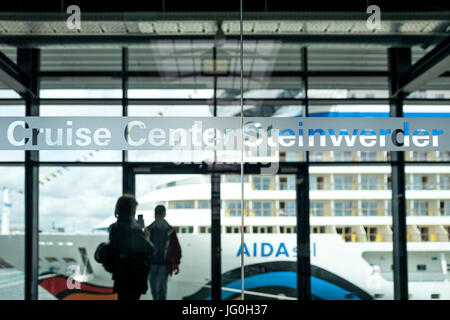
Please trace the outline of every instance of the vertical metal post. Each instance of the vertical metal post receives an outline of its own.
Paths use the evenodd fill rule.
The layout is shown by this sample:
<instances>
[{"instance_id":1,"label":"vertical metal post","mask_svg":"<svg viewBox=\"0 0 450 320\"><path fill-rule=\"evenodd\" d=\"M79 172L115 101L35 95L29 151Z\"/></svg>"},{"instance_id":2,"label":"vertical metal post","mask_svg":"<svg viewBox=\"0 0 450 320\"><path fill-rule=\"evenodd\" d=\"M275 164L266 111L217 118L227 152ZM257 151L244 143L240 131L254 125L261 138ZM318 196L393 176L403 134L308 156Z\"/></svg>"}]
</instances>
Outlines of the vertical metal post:
<instances>
[{"instance_id":1,"label":"vertical metal post","mask_svg":"<svg viewBox=\"0 0 450 320\"><path fill-rule=\"evenodd\" d=\"M392 196L393 236L394 299L399 300L408 300L408 279L407 256L407 243L406 207L405 186L405 162L404 151L398 152L391 152L391 166L392 170L391 177ZM403 117L403 102L404 96L398 94L394 96L400 87L399 77L411 66L411 50L408 48L388 48L388 58L390 78L389 85L390 95L391 99L390 104L390 117Z\"/></svg>"},{"instance_id":2,"label":"vertical metal post","mask_svg":"<svg viewBox=\"0 0 450 320\"><path fill-rule=\"evenodd\" d=\"M308 61L307 48L302 46L301 51L301 62L303 74L302 79L302 89L304 101L305 113L305 117L309 117L309 111L308 90Z\"/></svg>"},{"instance_id":3,"label":"vertical metal post","mask_svg":"<svg viewBox=\"0 0 450 320\"><path fill-rule=\"evenodd\" d=\"M212 293L211 291L212 300L222 300L222 283L221 260L221 220L220 214L221 208L220 185L220 179L221 175L218 173L212 173L211 176L211 251L211 273Z\"/></svg>"},{"instance_id":4,"label":"vertical metal post","mask_svg":"<svg viewBox=\"0 0 450 320\"><path fill-rule=\"evenodd\" d=\"M220 214L221 208L220 185L220 173L212 173L211 176L211 278L212 290L211 294L212 300L222 300L222 283L221 260L221 220ZM213 56L214 78L213 89L214 87L213 96L213 116L217 118L217 69L216 71L217 48L215 42L213 49ZM216 148L214 151L214 164L217 160Z\"/></svg>"},{"instance_id":5,"label":"vertical metal post","mask_svg":"<svg viewBox=\"0 0 450 320\"><path fill-rule=\"evenodd\" d=\"M39 224L38 220L39 208L39 151L25 151L25 179L24 183L25 209L25 286L25 300L38 300L38 282L39 236ZM29 75L31 81L29 90L33 93L24 96L26 107L26 116L39 116L39 83L38 74L40 66L40 49L17 49L17 62L20 68Z\"/></svg>"},{"instance_id":6,"label":"vertical metal post","mask_svg":"<svg viewBox=\"0 0 450 320\"><path fill-rule=\"evenodd\" d=\"M297 227L297 277L298 299L301 300L311 300L311 280L310 251L310 233L309 210L309 179L308 164L301 164L297 173L296 174L296 208L297 213L296 217Z\"/></svg>"},{"instance_id":7,"label":"vertical metal post","mask_svg":"<svg viewBox=\"0 0 450 320\"><path fill-rule=\"evenodd\" d=\"M127 164L128 158L128 151L124 150L122 152L122 190L123 194L131 194L135 195L135 174L132 168ZM128 116L128 78L127 74L128 68L128 48L124 47L122 49L122 75L121 79L122 83L122 116L124 117Z\"/></svg>"},{"instance_id":8,"label":"vertical metal post","mask_svg":"<svg viewBox=\"0 0 450 320\"><path fill-rule=\"evenodd\" d=\"M123 169L122 176L122 186L123 194L130 194L135 195L135 174L132 167L126 163L125 162L122 166L122 171Z\"/></svg>"}]
</instances>

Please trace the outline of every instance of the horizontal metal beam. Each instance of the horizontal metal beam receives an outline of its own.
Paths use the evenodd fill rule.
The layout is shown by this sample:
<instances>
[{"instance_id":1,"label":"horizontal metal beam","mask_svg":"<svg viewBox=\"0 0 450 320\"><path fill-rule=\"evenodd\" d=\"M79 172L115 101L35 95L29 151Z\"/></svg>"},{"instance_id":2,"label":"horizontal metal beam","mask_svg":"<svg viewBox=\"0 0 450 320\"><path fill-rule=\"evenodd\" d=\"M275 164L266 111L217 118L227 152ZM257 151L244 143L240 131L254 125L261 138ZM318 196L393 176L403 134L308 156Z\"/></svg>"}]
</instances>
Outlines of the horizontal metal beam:
<instances>
[{"instance_id":1,"label":"horizontal metal beam","mask_svg":"<svg viewBox=\"0 0 450 320\"><path fill-rule=\"evenodd\" d=\"M41 105L97 105L102 106L117 105L121 105L124 100L119 98L115 99L72 99L38 99ZM358 104L371 105L387 105L393 99L342 99L338 98L332 99L319 99L309 98L308 103L312 106L326 106L332 104L338 104L344 106L353 106ZM211 104L212 99L125 99L128 104L135 105L172 105L176 106L185 105L207 105ZM303 105L306 99L245 99L244 102L245 105L255 104L260 105ZM406 105L450 105L450 99L404 99ZM24 100L20 99L0 99L0 106L19 105L24 105ZM217 99L222 106L239 104L240 99Z\"/></svg>"},{"instance_id":2,"label":"horizontal metal beam","mask_svg":"<svg viewBox=\"0 0 450 320\"><path fill-rule=\"evenodd\" d=\"M247 34L244 35L246 41L279 41L289 43L316 44L320 43L335 44L361 44L387 46L405 46L409 47L423 44L432 45L438 44L448 36L444 33L414 34L325 34L278 34L274 33L261 35ZM162 34L128 35L75 35L71 34L63 35L8 35L2 34L0 37L0 44L12 46L31 47L38 47L58 45L76 45L85 44L108 45L112 44L125 46L129 45L142 44L150 45L152 41L195 40L214 41L214 35L208 35L200 34L196 35L188 34L160 35ZM226 35L227 40L239 41L239 35Z\"/></svg>"},{"instance_id":3,"label":"horizontal metal beam","mask_svg":"<svg viewBox=\"0 0 450 320\"><path fill-rule=\"evenodd\" d=\"M82 77L97 78L120 78L124 76L134 78L159 78L163 79L170 78L201 77L216 77L219 79L231 77L240 77L240 73L230 72L225 75L217 75L208 73L198 72L166 71L129 71L125 72L117 71L43 71L39 73L39 77L45 79L69 77L72 78ZM246 78L264 78L268 79L278 77L282 78L310 76L311 77L386 77L390 75L387 71L351 71L345 70L323 71L310 71L306 72L300 71L282 71L260 70L253 70L251 71L244 71L243 76Z\"/></svg>"},{"instance_id":4,"label":"horizontal metal beam","mask_svg":"<svg viewBox=\"0 0 450 320\"><path fill-rule=\"evenodd\" d=\"M17 92L19 95L24 96L26 95L34 97L34 95L30 88L31 88L31 80L29 76L4 54L0 51L0 81L9 88Z\"/></svg>"},{"instance_id":5,"label":"horizontal metal beam","mask_svg":"<svg viewBox=\"0 0 450 320\"><path fill-rule=\"evenodd\" d=\"M448 37L408 69L400 78L400 88L394 95L402 94L408 94L421 88L429 81L436 78L445 73L450 69L450 35Z\"/></svg>"},{"instance_id":6,"label":"horizontal metal beam","mask_svg":"<svg viewBox=\"0 0 450 320\"><path fill-rule=\"evenodd\" d=\"M127 3L120 3L121 12L104 12L109 7L102 4L97 4L97 1L91 4L83 4L82 9L82 21L93 22L109 21L126 22L177 21L190 21L195 20L210 21L239 20L239 7L229 11L221 10L220 11L208 10L202 2L203 11L199 11L194 6L182 11L165 11L165 12L154 10L127 10ZM330 10L330 6L320 4L323 10L305 10L305 4L302 4L302 10L292 10L286 7L287 10L271 10L270 5L267 11L255 10L251 10L256 8L249 2L243 14L245 20L272 20L276 21L283 20L319 21L324 20L347 21L362 21L367 20L368 15L358 4L353 11L346 10ZM65 12L61 12L61 8L59 4L54 8L56 12L52 12L47 9L46 12L26 12L29 6L23 7L14 12L8 12L8 10L1 10L0 15L0 20L5 21L18 21L51 22L65 21L69 15ZM383 19L386 21L405 21L418 20L424 21L435 20L450 21L450 12L437 9L434 11L427 10L424 6L424 10L412 11L413 10L401 11L396 10L390 11L386 5L382 8L383 12ZM98 12L90 11L89 7L96 3L99 10ZM431 7L428 2L427 9ZM407 9L413 9L410 5ZM335 4L337 2L329 0ZM112 5L109 1L107 5Z\"/></svg>"},{"instance_id":7,"label":"horizontal metal beam","mask_svg":"<svg viewBox=\"0 0 450 320\"><path fill-rule=\"evenodd\" d=\"M80 167L121 167L123 163L121 162L85 162L63 161L56 162L46 161L36 162L41 167L53 167L57 166ZM313 162L309 161L309 166L319 167L324 166L328 167L333 166L366 166L370 167L375 166L383 166L387 168L391 166L391 162L387 161L366 161L350 162L346 161L338 162L333 161L325 162L321 161ZM409 166L436 166L449 165L450 161L404 161ZM304 163L304 161L297 162L280 162L280 173L291 173L283 171L283 168L288 168L299 163ZM9 166L14 167L19 166L23 166L25 162L17 161L0 162L0 166ZM130 161L125 164L135 167L142 167L147 166L153 162L136 162ZM170 163L174 163L169 161L167 162L161 162L158 164ZM232 171L238 170L234 167ZM145 171L140 173L146 173Z\"/></svg>"}]
</instances>

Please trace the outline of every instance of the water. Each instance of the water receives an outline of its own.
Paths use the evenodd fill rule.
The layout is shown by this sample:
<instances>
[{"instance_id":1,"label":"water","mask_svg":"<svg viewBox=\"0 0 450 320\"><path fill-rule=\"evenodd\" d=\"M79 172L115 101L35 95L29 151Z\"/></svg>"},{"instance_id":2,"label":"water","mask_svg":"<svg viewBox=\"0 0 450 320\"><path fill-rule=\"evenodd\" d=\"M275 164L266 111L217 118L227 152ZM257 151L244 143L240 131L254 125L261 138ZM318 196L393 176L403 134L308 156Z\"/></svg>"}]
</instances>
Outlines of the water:
<instances>
[{"instance_id":1,"label":"water","mask_svg":"<svg viewBox=\"0 0 450 320\"><path fill-rule=\"evenodd\" d=\"M0 269L0 300L24 300L24 272L11 268L5 269ZM43 288L39 286L38 289L38 299L43 300L56 300L56 298Z\"/></svg>"}]
</instances>

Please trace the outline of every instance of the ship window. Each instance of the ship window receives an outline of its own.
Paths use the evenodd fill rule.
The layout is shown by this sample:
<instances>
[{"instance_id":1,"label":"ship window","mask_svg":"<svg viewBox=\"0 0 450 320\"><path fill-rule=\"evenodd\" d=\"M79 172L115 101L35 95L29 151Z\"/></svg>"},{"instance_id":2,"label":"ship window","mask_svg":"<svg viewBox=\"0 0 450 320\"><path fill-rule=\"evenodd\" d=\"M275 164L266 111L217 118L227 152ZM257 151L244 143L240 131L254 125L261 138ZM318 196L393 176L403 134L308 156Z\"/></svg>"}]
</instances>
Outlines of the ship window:
<instances>
[{"instance_id":1,"label":"ship window","mask_svg":"<svg viewBox=\"0 0 450 320\"><path fill-rule=\"evenodd\" d=\"M352 201L336 201L335 204L335 216L351 216L352 214L352 210L353 206Z\"/></svg>"},{"instance_id":2,"label":"ship window","mask_svg":"<svg viewBox=\"0 0 450 320\"><path fill-rule=\"evenodd\" d=\"M309 180L310 188L310 190L323 190L324 188L324 177L318 176L311 176Z\"/></svg>"},{"instance_id":3,"label":"ship window","mask_svg":"<svg viewBox=\"0 0 450 320\"><path fill-rule=\"evenodd\" d=\"M77 261L75 259L71 258L61 258L67 263L76 263Z\"/></svg>"},{"instance_id":4,"label":"ship window","mask_svg":"<svg viewBox=\"0 0 450 320\"><path fill-rule=\"evenodd\" d=\"M198 202L198 205L200 209L210 209L210 201L208 201L202 200Z\"/></svg>"},{"instance_id":5,"label":"ship window","mask_svg":"<svg viewBox=\"0 0 450 320\"><path fill-rule=\"evenodd\" d=\"M255 227L254 225L253 229L253 233L258 233L258 227Z\"/></svg>"},{"instance_id":6,"label":"ship window","mask_svg":"<svg viewBox=\"0 0 450 320\"><path fill-rule=\"evenodd\" d=\"M440 294L431 294L431 299L440 299Z\"/></svg>"},{"instance_id":7,"label":"ship window","mask_svg":"<svg viewBox=\"0 0 450 320\"><path fill-rule=\"evenodd\" d=\"M422 264L418 264L417 266L417 270L420 271L426 271L426 265Z\"/></svg>"},{"instance_id":8,"label":"ship window","mask_svg":"<svg viewBox=\"0 0 450 320\"><path fill-rule=\"evenodd\" d=\"M241 177L238 175L230 175L226 177L226 182L229 183L240 183L241 181Z\"/></svg>"},{"instance_id":9,"label":"ship window","mask_svg":"<svg viewBox=\"0 0 450 320\"><path fill-rule=\"evenodd\" d=\"M280 216L295 216L296 209L295 202L293 201L280 201Z\"/></svg>"},{"instance_id":10,"label":"ship window","mask_svg":"<svg viewBox=\"0 0 450 320\"><path fill-rule=\"evenodd\" d=\"M271 202L265 202L255 201L254 204L254 215L257 216L269 216L273 215L272 204Z\"/></svg>"},{"instance_id":11,"label":"ship window","mask_svg":"<svg viewBox=\"0 0 450 320\"><path fill-rule=\"evenodd\" d=\"M239 201L228 201L227 204L226 211L227 215L232 216L240 216L241 210L241 202ZM247 215L248 213L248 201L244 201L244 210Z\"/></svg>"},{"instance_id":12,"label":"ship window","mask_svg":"<svg viewBox=\"0 0 450 320\"><path fill-rule=\"evenodd\" d=\"M429 229L426 227L422 227L420 228L421 236L421 240L424 241L429 241Z\"/></svg>"},{"instance_id":13,"label":"ship window","mask_svg":"<svg viewBox=\"0 0 450 320\"><path fill-rule=\"evenodd\" d=\"M226 233L232 233L232 227L226 227Z\"/></svg>"},{"instance_id":14,"label":"ship window","mask_svg":"<svg viewBox=\"0 0 450 320\"><path fill-rule=\"evenodd\" d=\"M273 233L273 228L274 227L271 226L267 227L267 233Z\"/></svg>"},{"instance_id":15,"label":"ship window","mask_svg":"<svg viewBox=\"0 0 450 320\"><path fill-rule=\"evenodd\" d=\"M347 242L351 241L351 229L350 227L346 227L344 228L336 228L337 233L340 234L343 239Z\"/></svg>"},{"instance_id":16,"label":"ship window","mask_svg":"<svg viewBox=\"0 0 450 320\"><path fill-rule=\"evenodd\" d=\"M441 216L450 216L450 201L441 201L440 204L440 212Z\"/></svg>"},{"instance_id":17,"label":"ship window","mask_svg":"<svg viewBox=\"0 0 450 320\"><path fill-rule=\"evenodd\" d=\"M442 175L440 178L440 186L439 186L441 190L449 190L450 188L450 176L446 175Z\"/></svg>"},{"instance_id":18,"label":"ship window","mask_svg":"<svg viewBox=\"0 0 450 320\"><path fill-rule=\"evenodd\" d=\"M280 190L286 190L288 189L287 178L288 177L281 177L279 178L280 180Z\"/></svg>"},{"instance_id":19,"label":"ship window","mask_svg":"<svg viewBox=\"0 0 450 320\"><path fill-rule=\"evenodd\" d=\"M414 151L413 154L413 161L427 161L427 153L425 152L420 152Z\"/></svg>"},{"instance_id":20,"label":"ship window","mask_svg":"<svg viewBox=\"0 0 450 320\"><path fill-rule=\"evenodd\" d=\"M313 229L313 233L325 233L325 227L323 226L319 226L321 227L314 227Z\"/></svg>"},{"instance_id":21,"label":"ship window","mask_svg":"<svg viewBox=\"0 0 450 320\"><path fill-rule=\"evenodd\" d=\"M335 151L334 154L334 160L337 161L352 161L352 153L348 151L342 151L344 152L339 151Z\"/></svg>"},{"instance_id":22,"label":"ship window","mask_svg":"<svg viewBox=\"0 0 450 320\"><path fill-rule=\"evenodd\" d=\"M337 190L351 190L352 188L352 176L335 176L334 182L334 189Z\"/></svg>"},{"instance_id":23,"label":"ship window","mask_svg":"<svg viewBox=\"0 0 450 320\"><path fill-rule=\"evenodd\" d=\"M181 233L193 233L193 227L181 227Z\"/></svg>"},{"instance_id":24,"label":"ship window","mask_svg":"<svg viewBox=\"0 0 450 320\"><path fill-rule=\"evenodd\" d=\"M363 190L376 190L377 188L377 176L371 175L362 175L361 178L361 186Z\"/></svg>"},{"instance_id":25,"label":"ship window","mask_svg":"<svg viewBox=\"0 0 450 320\"><path fill-rule=\"evenodd\" d=\"M367 237L368 241L372 241L370 242L376 241L377 229L376 227L364 227Z\"/></svg>"},{"instance_id":26,"label":"ship window","mask_svg":"<svg viewBox=\"0 0 450 320\"><path fill-rule=\"evenodd\" d=\"M49 262L56 262L59 260L57 258L53 257L45 257L45 259Z\"/></svg>"},{"instance_id":27,"label":"ship window","mask_svg":"<svg viewBox=\"0 0 450 320\"><path fill-rule=\"evenodd\" d=\"M192 209L194 206L194 201L173 201L169 203L169 208L174 209Z\"/></svg>"},{"instance_id":28,"label":"ship window","mask_svg":"<svg viewBox=\"0 0 450 320\"><path fill-rule=\"evenodd\" d=\"M310 207L312 216L324 216L324 203L322 202L315 201L311 201L310 203Z\"/></svg>"},{"instance_id":29,"label":"ship window","mask_svg":"<svg viewBox=\"0 0 450 320\"><path fill-rule=\"evenodd\" d=\"M87 250L83 247L82 249L80 246L79 251L84 267L85 267L88 274L92 274L93 272L89 259L87 252Z\"/></svg>"},{"instance_id":30,"label":"ship window","mask_svg":"<svg viewBox=\"0 0 450 320\"><path fill-rule=\"evenodd\" d=\"M444 151L440 151L439 155L440 159L440 161L450 161L450 152L448 151L442 152Z\"/></svg>"},{"instance_id":31,"label":"ship window","mask_svg":"<svg viewBox=\"0 0 450 320\"><path fill-rule=\"evenodd\" d=\"M384 297L384 294L380 293L376 293L375 295L374 293L374 298L376 299L380 299Z\"/></svg>"},{"instance_id":32,"label":"ship window","mask_svg":"<svg viewBox=\"0 0 450 320\"><path fill-rule=\"evenodd\" d=\"M233 229L233 233L239 233L239 227L234 227Z\"/></svg>"},{"instance_id":33,"label":"ship window","mask_svg":"<svg viewBox=\"0 0 450 320\"><path fill-rule=\"evenodd\" d=\"M281 226L280 227L280 233L285 233L285 227Z\"/></svg>"},{"instance_id":34,"label":"ship window","mask_svg":"<svg viewBox=\"0 0 450 320\"><path fill-rule=\"evenodd\" d=\"M199 233L206 233L206 227L199 227Z\"/></svg>"},{"instance_id":35,"label":"ship window","mask_svg":"<svg viewBox=\"0 0 450 320\"><path fill-rule=\"evenodd\" d=\"M311 162L318 161L323 161L323 152L313 151L311 151L310 154L310 160Z\"/></svg>"},{"instance_id":36,"label":"ship window","mask_svg":"<svg viewBox=\"0 0 450 320\"><path fill-rule=\"evenodd\" d=\"M369 151L361 152L361 160L364 161L376 161L377 159L376 160L377 155L376 152Z\"/></svg>"},{"instance_id":37,"label":"ship window","mask_svg":"<svg viewBox=\"0 0 450 320\"><path fill-rule=\"evenodd\" d=\"M257 176L253 177L253 186L255 190L272 190L272 178L268 177L262 177Z\"/></svg>"}]
</instances>

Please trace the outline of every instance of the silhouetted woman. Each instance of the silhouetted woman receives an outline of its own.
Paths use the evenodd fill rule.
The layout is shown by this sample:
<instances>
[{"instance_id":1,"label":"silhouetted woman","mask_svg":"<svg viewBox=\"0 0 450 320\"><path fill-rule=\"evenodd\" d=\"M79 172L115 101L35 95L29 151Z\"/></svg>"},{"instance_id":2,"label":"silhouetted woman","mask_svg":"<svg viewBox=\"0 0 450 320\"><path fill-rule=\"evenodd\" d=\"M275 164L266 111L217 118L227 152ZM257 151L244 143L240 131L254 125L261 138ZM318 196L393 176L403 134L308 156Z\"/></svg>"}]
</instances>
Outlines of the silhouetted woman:
<instances>
[{"instance_id":1,"label":"silhouetted woman","mask_svg":"<svg viewBox=\"0 0 450 320\"><path fill-rule=\"evenodd\" d=\"M147 279L150 268L150 259L153 251L153 247L146 233L141 228L135 220L136 209L138 204L133 195L125 194L118 199L115 209L115 214L117 221L109 227L109 239L113 248L114 256L114 264L113 277L114 283L113 292L117 292L119 300L139 300L140 296L146 293L148 289Z\"/></svg>"}]
</instances>

